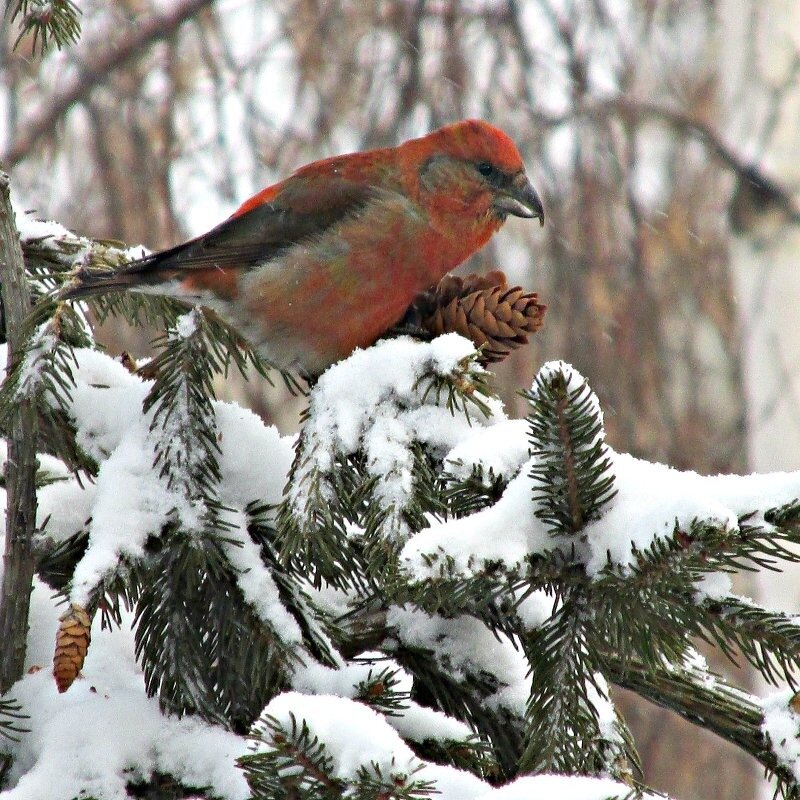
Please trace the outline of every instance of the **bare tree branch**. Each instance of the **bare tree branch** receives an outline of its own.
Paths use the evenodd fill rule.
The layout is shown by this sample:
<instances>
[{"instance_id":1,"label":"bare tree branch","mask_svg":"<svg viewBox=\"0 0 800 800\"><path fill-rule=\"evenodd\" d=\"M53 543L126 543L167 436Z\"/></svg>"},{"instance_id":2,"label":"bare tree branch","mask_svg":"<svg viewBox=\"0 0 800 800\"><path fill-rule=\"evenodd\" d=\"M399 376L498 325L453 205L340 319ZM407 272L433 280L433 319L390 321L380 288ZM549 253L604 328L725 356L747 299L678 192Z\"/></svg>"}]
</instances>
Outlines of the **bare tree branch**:
<instances>
[{"instance_id":1,"label":"bare tree branch","mask_svg":"<svg viewBox=\"0 0 800 800\"><path fill-rule=\"evenodd\" d=\"M540 117L541 122L551 127L563 124L579 116L595 120L615 116L628 120L654 119L666 124L681 133L696 138L708 149L711 154L736 174L740 182L759 194L765 204L772 204L783 212L788 223L800 224L800 212L792 192L764 172L760 167L741 156L711 125L683 111L640 99L620 96L607 101L582 105L560 116Z\"/></svg>"},{"instance_id":2,"label":"bare tree branch","mask_svg":"<svg viewBox=\"0 0 800 800\"><path fill-rule=\"evenodd\" d=\"M140 56L142 52L155 43L169 38L184 23L204 8L212 4L214 0L186 0L167 14L153 16L135 27L131 36L109 48L84 64L76 78L64 89L54 95L42 104L40 113L22 125L22 131L10 148L0 158L0 162L7 170L22 160L41 139L52 134L56 125L72 106L87 97L91 91L106 81L110 74L124 66L130 61Z\"/></svg>"}]
</instances>

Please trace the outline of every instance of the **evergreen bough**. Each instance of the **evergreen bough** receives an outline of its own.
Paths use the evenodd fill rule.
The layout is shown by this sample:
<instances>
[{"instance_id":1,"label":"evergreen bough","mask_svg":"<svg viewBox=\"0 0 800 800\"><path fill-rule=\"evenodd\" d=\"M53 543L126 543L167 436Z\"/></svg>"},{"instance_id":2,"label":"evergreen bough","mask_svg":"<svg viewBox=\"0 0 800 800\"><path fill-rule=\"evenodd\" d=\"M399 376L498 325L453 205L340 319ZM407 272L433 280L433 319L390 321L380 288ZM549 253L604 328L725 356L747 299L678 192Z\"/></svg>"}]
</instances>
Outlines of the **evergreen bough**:
<instances>
[{"instance_id":1,"label":"evergreen bough","mask_svg":"<svg viewBox=\"0 0 800 800\"><path fill-rule=\"evenodd\" d=\"M134 325L156 318L167 332L144 373L152 383L141 410L149 424L154 468L175 498L175 507L149 535L141 554L121 556L84 598L91 614L100 611L106 625L120 624L124 607L135 611L136 650L149 694L158 697L164 714L192 715L253 738L254 752L239 760L255 798L414 798L431 796L436 786L419 773L425 763L458 766L495 785L541 772L613 777L621 782L619 797L645 794L635 743L613 700L613 686L623 686L744 748L774 776L782 798L800 798L798 777L770 740L761 702L708 671L693 647L697 640L716 647L733 660L743 656L768 682L794 684L800 650L797 620L736 597L700 591L705 576L799 561L794 549L800 541L800 502L791 498L778 507L753 507L733 524L710 517L676 525L669 535L650 536L625 564L609 554L598 569L593 538L616 499L615 456L605 443L600 405L586 382L565 364L546 365L528 393L528 461L503 471L445 461L447 450L417 423L395 449L395 465L381 475L370 448L385 417L364 415L355 441L332 438L335 450L320 457L314 436L315 405L325 385L315 387L281 504L254 497L246 508L232 509L220 497L220 444L212 377L233 367L266 374L271 366L212 313L153 297L114 296L90 301L97 314L117 313ZM116 265L126 256L111 245L66 239L25 243L32 295L39 301L30 324L28 349L0 390L0 426L22 394L33 402L40 417L38 450L57 458L84 482L96 479L101 465L77 443L70 403L81 349L96 348L80 311L57 301L56 287L68 277L79 251L82 266ZM375 710L390 726L406 712L432 710L469 726L464 736L404 735L417 766L386 769L368 759L346 775L337 770L337 744L294 713L281 720L262 710L313 664L332 674L355 670L349 698ZM530 484L528 514L547 530L546 542L515 561L471 557L465 565L445 547L422 548L423 576L408 553L420 534L497 509L513 481ZM466 354L445 369L432 359L408 388L386 387L379 411L414 420L444 413L479 427L497 424L495 402L475 354ZM66 599L75 600L72 575L91 544L86 525L58 542L47 540L47 527L37 542L38 575ZM256 547L265 575L300 634L290 638L245 595L235 552ZM508 672L476 653L459 656L459 647L484 634L505 647L520 648L529 668L526 703L515 702ZM387 503L383 484L405 470L412 475L411 489L400 505ZM0 701L0 733L10 733L21 710L8 699ZM414 619L442 632L427 643L414 634ZM550 612L531 622L528 603L546 597ZM347 611L335 612L324 595L335 589ZM39 486L66 478L40 474ZM504 537L510 531L486 530L486 537Z\"/></svg>"}]
</instances>

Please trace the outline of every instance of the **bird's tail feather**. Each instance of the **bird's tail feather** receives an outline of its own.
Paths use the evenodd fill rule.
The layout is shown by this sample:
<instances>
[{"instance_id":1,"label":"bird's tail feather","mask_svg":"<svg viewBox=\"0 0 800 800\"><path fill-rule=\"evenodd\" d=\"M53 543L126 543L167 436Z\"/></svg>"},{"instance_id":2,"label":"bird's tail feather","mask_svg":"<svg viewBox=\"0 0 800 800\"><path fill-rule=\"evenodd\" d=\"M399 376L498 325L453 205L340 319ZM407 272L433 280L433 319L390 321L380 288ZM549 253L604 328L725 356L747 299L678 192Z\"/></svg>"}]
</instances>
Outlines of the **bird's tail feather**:
<instances>
[{"instance_id":1,"label":"bird's tail feather","mask_svg":"<svg viewBox=\"0 0 800 800\"><path fill-rule=\"evenodd\" d=\"M77 300L100 294L129 290L154 291L154 287L177 278L176 259L186 246L185 244L134 260L115 270L109 271L89 270L84 268L78 271L69 283L64 286L60 293L60 300Z\"/></svg>"}]
</instances>

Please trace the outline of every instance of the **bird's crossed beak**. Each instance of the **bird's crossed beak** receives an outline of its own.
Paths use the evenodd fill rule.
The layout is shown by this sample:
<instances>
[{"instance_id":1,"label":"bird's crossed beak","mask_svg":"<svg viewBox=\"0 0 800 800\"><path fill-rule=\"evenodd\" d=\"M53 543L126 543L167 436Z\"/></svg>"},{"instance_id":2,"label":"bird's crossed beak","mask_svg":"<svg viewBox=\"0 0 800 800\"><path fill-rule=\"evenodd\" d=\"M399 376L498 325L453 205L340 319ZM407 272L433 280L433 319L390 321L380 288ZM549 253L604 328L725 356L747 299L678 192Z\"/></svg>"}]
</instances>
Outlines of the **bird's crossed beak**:
<instances>
[{"instance_id":1,"label":"bird's crossed beak","mask_svg":"<svg viewBox=\"0 0 800 800\"><path fill-rule=\"evenodd\" d=\"M494 201L495 208L501 212L524 218L538 218L542 227L544 223L544 210L541 200L525 174L521 172L514 179L510 186L501 190Z\"/></svg>"}]
</instances>

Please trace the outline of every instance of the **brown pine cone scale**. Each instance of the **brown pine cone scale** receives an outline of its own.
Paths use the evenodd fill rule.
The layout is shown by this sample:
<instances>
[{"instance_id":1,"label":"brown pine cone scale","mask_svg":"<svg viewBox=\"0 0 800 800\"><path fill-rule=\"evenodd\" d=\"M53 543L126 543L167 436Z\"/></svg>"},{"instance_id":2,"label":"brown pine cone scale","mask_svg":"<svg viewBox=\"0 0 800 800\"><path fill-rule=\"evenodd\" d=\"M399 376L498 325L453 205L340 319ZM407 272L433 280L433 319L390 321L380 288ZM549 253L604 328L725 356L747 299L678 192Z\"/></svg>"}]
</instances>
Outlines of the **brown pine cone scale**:
<instances>
[{"instance_id":1,"label":"brown pine cone scale","mask_svg":"<svg viewBox=\"0 0 800 800\"><path fill-rule=\"evenodd\" d=\"M472 274L465 277L446 275L435 288L419 296L415 301L413 309L421 327L435 335L450 332L456 332L470 339L477 347L481 347L481 360L485 363L499 362L506 358L512 350L528 343L528 337L542 327L546 306L539 302L537 293L527 293L520 287L508 287L505 274L497 269L485 275Z\"/></svg>"},{"instance_id":2,"label":"brown pine cone scale","mask_svg":"<svg viewBox=\"0 0 800 800\"><path fill-rule=\"evenodd\" d=\"M65 692L72 684L82 668L89 646L91 638L91 618L85 609L73 604L59 620L60 624L56 637L56 644L53 662L53 673L59 693Z\"/></svg>"}]
</instances>

